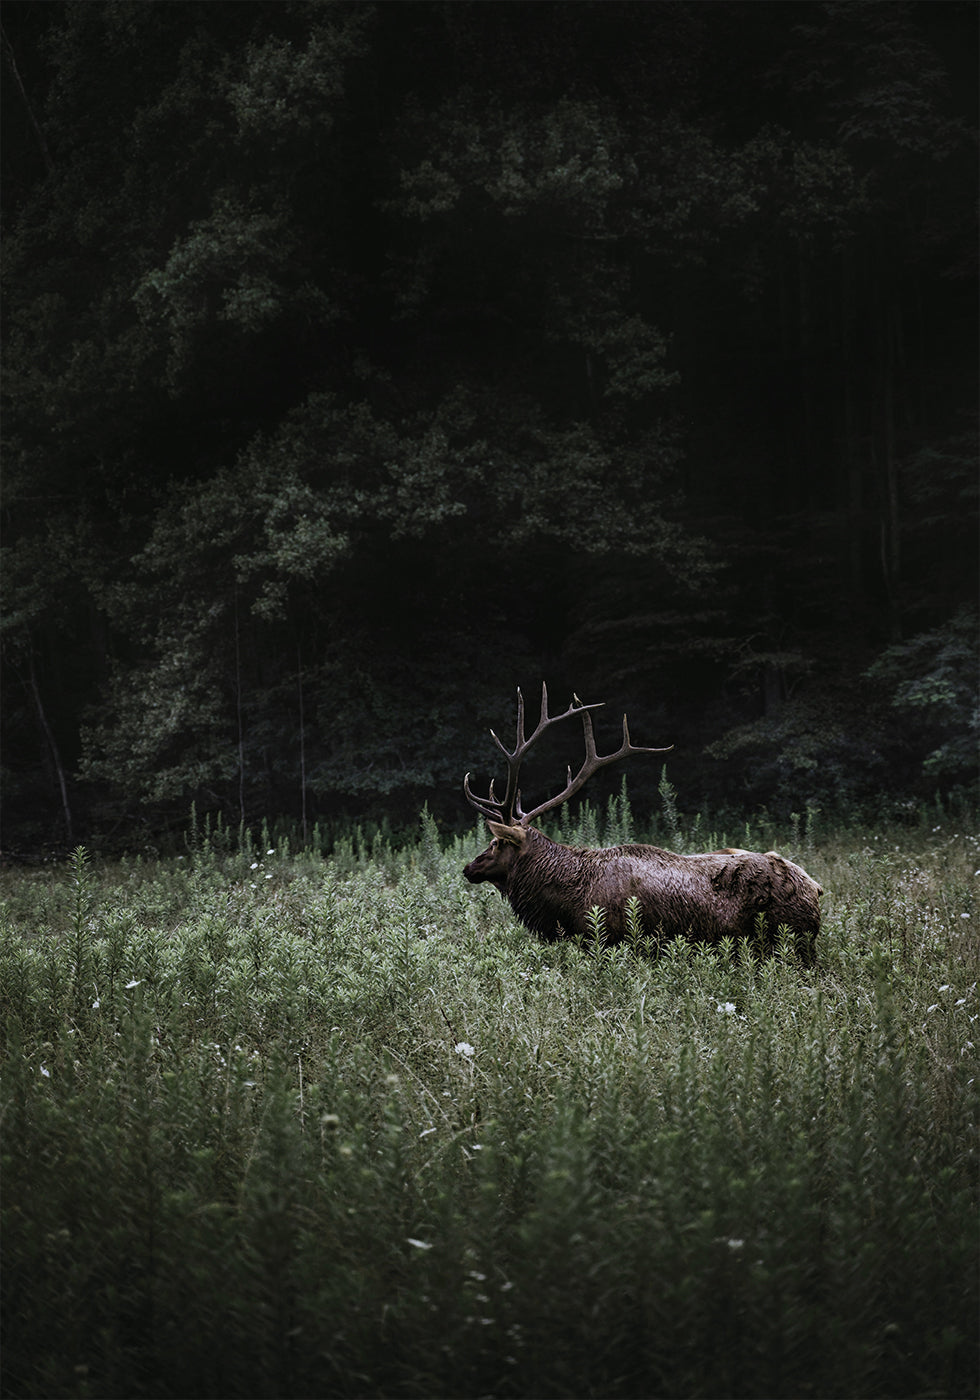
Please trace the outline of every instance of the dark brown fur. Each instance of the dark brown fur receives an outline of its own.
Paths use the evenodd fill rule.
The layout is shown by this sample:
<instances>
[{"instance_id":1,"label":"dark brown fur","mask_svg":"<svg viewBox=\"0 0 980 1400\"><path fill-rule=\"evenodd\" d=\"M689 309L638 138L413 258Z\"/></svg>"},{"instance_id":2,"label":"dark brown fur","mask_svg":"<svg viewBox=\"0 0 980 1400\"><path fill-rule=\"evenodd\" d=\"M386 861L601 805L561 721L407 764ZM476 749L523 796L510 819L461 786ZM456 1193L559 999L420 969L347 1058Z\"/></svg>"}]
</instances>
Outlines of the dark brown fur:
<instances>
[{"instance_id":1,"label":"dark brown fur","mask_svg":"<svg viewBox=\"0 0 980 1400\"><path fill-rule=\"evenodd\" d=\"M533 827L490 822L493 843L463 869L465 877L473 883L489 881L502 892L524 925L548 942L564 936L588 937L588 913L596 905L605 911L605 932L610 943L625 937L628 900L638 898L644 933L667 941L679 937L716 944L725 935L740 941L754 937L762 914L767 944L772 947L781 924L793 930L801 958L812 963L820 919L818 899L822 888L801 868L772 851L763 854L733 849L684 856L645 844L600 849L570 847L556 843Z\"/></svg>"}]
</instances>

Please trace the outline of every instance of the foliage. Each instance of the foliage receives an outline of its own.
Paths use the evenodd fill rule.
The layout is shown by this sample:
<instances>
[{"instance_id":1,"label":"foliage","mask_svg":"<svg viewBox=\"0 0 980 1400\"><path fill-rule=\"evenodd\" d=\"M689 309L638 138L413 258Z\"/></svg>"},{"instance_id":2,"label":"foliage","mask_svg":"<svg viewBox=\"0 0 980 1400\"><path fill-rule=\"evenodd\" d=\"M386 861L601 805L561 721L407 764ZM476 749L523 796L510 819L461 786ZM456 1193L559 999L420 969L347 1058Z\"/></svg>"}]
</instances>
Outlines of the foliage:
<instances>
[{"instance_id":1,"label":"foliage","mask_svg":"<svg viewBox=\"0 0 980 1400\"><path fill-rule=\"evenodd\" d=\"M185 858L101 863L79 849L67 867L4 874L0 990L3 1012L4 1391L10 1395L548 1395L969 1394L976 1386L977 842L922 814L918 832L843 833L810 843L804 859L828 890L818 969L677 945L655 960L602 945L599 910L594 949L541 945L519 928L493 892L468 890L458 874L472 838L440 848L428 813L407 846L339 838L330 859L193 825Z\"/></svg>"},{"instance_id":2,"label":"foliage","mask_svg":"<svg viewBox=\"0 0 980 1400\"><path fill-rule=\"evenodd\" d=\"M236 821L266 812L410 814L473 764L472 742L519 679L603 694L613 676L624 705L676 741L685 780L717 805L739 790L745 770L703 759L705 743L741 727L770 726L780 690L827 723L812 764L861 772L852 796L881 781L879 756L919 737L906 707L889 711L886 737L854 730L846 697L885 646L945 626L974 588L973 459L964 424L974 402L972 74L963 73L976 15L963 6L620 5L358 5L315 1L237 5L9 2L5 7L5 288L4 689L6 822L23 846L173 823L193 798ZM756 798L800 805L800 743ZM885 764L897 796L919 796L916 774ZM746 654L757 657L757 689L747 692Z\"/></svg>"},{"instance_id":3,"label":"foliage","mask_svg":"<svg viewBox=\"0 0 980 1400\"><path fill-rule=\"evenodd\" d=\"M931 777L972 776L980 737L980 715L976 686L976 659L979 628L975 609L963 609L945 624L886 650L868 673L888 685L892 692L892 704L898 709L920 715L925 731L940 742L924 757L923 768Z\"/></svg>"}]
</instances>

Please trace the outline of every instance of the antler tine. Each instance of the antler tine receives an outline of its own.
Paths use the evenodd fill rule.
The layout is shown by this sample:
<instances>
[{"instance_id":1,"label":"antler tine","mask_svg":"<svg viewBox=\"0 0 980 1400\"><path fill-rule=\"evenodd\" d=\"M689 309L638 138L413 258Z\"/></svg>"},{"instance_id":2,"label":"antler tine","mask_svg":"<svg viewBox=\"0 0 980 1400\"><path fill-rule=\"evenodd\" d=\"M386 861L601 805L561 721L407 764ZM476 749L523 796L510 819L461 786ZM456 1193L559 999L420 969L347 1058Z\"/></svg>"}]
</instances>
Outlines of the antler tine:
<instances>
[{"instance_id":1,"label":"antler tine","mask_svg":"<svg viewBox=\"0 0 980 1400\"><path fill-rule=\"evenodd\" d=\"M573 693L573 699L567 710L558 715L548 716L548 700L546 683L542 682L541 714L538 724L530 738L524 740L522 731L519 743L520 747L526 751L548 727L571 716L604 707L605 702L595 702L587 704L581 701L577 695Z\"/></svg>"},{"instance_id":2,"label":"antler tine","mask_svg":"<svg viewBox=\"0 0 980 1400\"><path fill-rule=\"evenodd\" d=\"M573 780L570 765L566 788L560 793L527 813L518 812L520 823L526 825L535 818L563 803L580 790L587 780L600 768L633 754L642 753L660 753L670 751L674 746L654 747L633 745L630 739L626 714L623 718L623 743L614 754L600 756L596 749L594 731L589 711L598 705L581 706L567 713L581 713L586 754L582 767Z\"/></svg>"},{"instance_id":3,"label":"antler tine","mask_svg":"<svg viewBox=\"0 0 980 1400\"><path fill-rule=\"evenodd\" d=\"M483 798L474 793L469 785L470 774L468 772L464 778L464 793L471 805L482 814L494 820L503 820L504 809L503 804L495 797L493 780L491 781L487 798Z\"/></svg>"},{"instance_id":4,"label":"antler tine","mask_svg":"<svg viewBox=\"0 0 980 1400\"><path fill-rule=\"evenodd\" d=\"M464 780L464 792L469 802L484 815L508 824L525 820L521 807L518 783L519 773L524 756L548 727L574 715L582 714L585 721L589 719L587 712L601 707L604 701L585 705L575 694L568 709L559 715L549 716L547 686L543 681L540 717L537 725L528 738L525 732L525 707L521 688L517 688L518 707L515 749L510 751L492 728L490 734L507 761L507 791L502 801L495 798L491 782L488 798L479 798L469 789L468 774Z\"/></svg>"}]
</instances>

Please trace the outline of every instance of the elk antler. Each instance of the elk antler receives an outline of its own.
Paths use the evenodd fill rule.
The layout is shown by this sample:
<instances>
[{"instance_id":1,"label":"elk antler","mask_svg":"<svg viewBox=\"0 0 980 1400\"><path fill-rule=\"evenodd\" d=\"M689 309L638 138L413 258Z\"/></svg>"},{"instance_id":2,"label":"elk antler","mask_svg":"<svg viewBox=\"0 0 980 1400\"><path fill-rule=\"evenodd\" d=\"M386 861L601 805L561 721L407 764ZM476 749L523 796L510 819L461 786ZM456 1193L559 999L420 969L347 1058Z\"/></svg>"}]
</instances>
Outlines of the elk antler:
<instances>
[{"instance_id":1,"label":"elk antler","mask_svg":"<svg viewBox=\"0 0 980 1400\"><path fill-rule=\"evenodd\" d=\"M572 704L560 715L548 716L547 688L543 682L540 720L533 733L526 738L524 732L524 701L519 687L516 746L512 752L507 749L492 729L491 734L507 761L508 774L506 791L503 801L495 797L493 780L486 798L477 797L470 788L468 772L464 779L464 792L471 805L486 816L509 825L516 824L527 827L534 818L566 801L581 788L592 774L602 767L634 753L664 753L670 748L650 748L631 745L626 715L623 716L623 743L618 751L608 756L599 756L596 750L590 711L600 708L604 702L585 704L574 694ZM567 785L561 793L528 812L522 810L518 782L523 757L548 727L575 715L581 715L586 751L585 761L574 780L569 765Z\"/></svg>"},{"instance_id":2,"label":"elk antler","mask_svg":"<svg viewBox=\"0 0 980 1400\"><path fill-rule=\"evenodd\" d=\"M584 706L575 696L568 710L557 716L548 716L547 686L543 682L540 720L530 737L524 737L524 700L519 686L517 691L518 703L516 745L513 751L508 750L492 728L490 734L506 758L508 772L506 792L502 800L496 797L492 781L487 798L478 797L469 787L469 773L464 779L464 792L471 804L479 811L490 818L510 824L521 817L518 779L523 757L548 727L585 710L599 708L598 704Z\"/></svg>"}]
</instances>

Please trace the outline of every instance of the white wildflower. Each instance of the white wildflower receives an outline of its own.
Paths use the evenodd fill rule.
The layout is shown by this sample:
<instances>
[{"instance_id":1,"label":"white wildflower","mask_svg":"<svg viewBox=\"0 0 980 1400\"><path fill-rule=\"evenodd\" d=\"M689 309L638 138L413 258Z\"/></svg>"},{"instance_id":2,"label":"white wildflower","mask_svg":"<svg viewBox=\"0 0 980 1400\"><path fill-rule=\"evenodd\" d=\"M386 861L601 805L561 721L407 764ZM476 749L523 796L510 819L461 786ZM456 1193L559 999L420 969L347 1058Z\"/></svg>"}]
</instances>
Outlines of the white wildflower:
<instances>
[{"instance_id":1,"label":"white wildflower","mask_svg":"<svg viewBox=\"0 0 980 1400\"><path fill-rule=\"evenodd\" d=\"M467 1042L461 1041L456 1044L454 1048L456 1053L467 1058L472 1058L476 1052L474 1047Z\"/></svg>"},{"instance_id":2,"label":"white wildflower","mask_svg":"<svg viewBox=\"0 0 980 1400\"><path fill-rule=\"evenodd\" d=\"M729 1002L719 1003L717 1005L717 1010L719 1014L723 1014L729 1016L735 1014L736 1010L736 1004Z\"/></svg>"}]
</instances>

